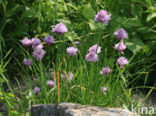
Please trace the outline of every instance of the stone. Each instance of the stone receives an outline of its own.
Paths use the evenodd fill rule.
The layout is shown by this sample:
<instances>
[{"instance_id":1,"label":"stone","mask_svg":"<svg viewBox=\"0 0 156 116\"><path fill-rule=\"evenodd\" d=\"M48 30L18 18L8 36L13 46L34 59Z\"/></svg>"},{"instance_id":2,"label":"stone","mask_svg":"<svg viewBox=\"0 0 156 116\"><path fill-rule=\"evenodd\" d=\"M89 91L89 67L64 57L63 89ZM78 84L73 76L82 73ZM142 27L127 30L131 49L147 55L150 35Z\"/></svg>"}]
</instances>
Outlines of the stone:
<instances>
[{"instance_id":1,"label":"stone","mask_svg":"<svg viewBox=\"0 0 156 116\"><path fill-rule=\"evenodd\" d=\"M84 105L69 103L61 103L57 104L43 104L35 105L31 107L31 116L138 116L137 114L133 114L133 113L127 110L124 110L120 108L105 108L94 106Z\"/></svg>"}]
</instances>

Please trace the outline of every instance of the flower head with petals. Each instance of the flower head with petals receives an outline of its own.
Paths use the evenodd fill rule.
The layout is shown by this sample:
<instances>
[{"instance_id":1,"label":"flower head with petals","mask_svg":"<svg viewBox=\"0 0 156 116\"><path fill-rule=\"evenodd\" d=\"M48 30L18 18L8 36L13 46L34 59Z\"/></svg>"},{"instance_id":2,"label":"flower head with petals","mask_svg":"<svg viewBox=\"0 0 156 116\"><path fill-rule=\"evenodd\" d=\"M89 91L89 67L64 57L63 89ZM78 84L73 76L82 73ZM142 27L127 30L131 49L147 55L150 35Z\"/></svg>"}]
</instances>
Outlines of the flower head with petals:
<instances>
[{"instance_id":1,"label":"flower head with petals","mask_svg":"<svg viewBox=\"0 0 156 116\"><path fill-rule=\"evenodd\" d=\"M22 44L24 47L28 47L31 46L31 40L27 38L29 37L26 37L22 40Z\"/></svg>"},{"instance_id":2,"label":"flower head with petals","mask_svg":"<svg viewBox=\"0 0 156 116\"><path fill-rule=\"evenodd\" d=\"M89 52L86 56L86 60L90 62L96 62L98 59L98 55L94 52Z\"/></svg>"},{"instance_id":3,"label":"flower head with petals","mask_svg":"<svg viewBox=\"0 0 156 116\"><path fill-rule=\"evenodd\" d=\"M69 30L67 28L63 23L59 23L53 28L53 32L57 33L57 34L61 35Z\"/></svg>"},{"instance_id":4,"label":"flower head with petals","mask_svg":"<svg viewBox=\"0 0 156 116\"><path fill-rule=\"evenodd\" d=\"M45 37L44 40L46 43L50 45L51 44L56 40L51 36L49 35Z\"/></svg>"},{"instance_id":5,"label":"flower head with petals","mask_svg":"<svg viewBox=\"0 0 156 116\"><path fill-rule=\"evenodd\" d=\"M26 66L30 66L32 62L30 59L24 59L23 62Z\"/></svg>"},{"instance_id":6,"label":"flower head with petals","mask_svg":"<svg viewBox=\"0 0 156 116\"><path fill-rule=\"evenodd\" d=\"M124 54L123 50L124 51L126 48L126 47L123 41L120 42L115 45L115 49L118 50L119 54L122 53L120 54Z\"/></svg>"},{"instance_id":7,"label":"flower head with petals","mask_svg":"<svg viewBox=\"0 0 156 116\"><path fill-rule=\"evenodd\" d=\"M98 54L102 51L101 50L102 47L97 45L96 43L94 46L93 44L93 46L89 48L89 52L94 52Z\"/></svg>"},{"instance_id":8,"label":"flower head with petals","mask_svg":"<svg viewBox=\"0 0 156 116\"><path fill-rule=\"evenodd\" d=\"M94 19L97 23L98 21L101 22L101 24L108 24L109 20L111 19L106 10L100 10L96 16L95 17Z\"/></svg>"},{"instance_id":9,"label":"flower head with petals","mask_svg":"<svg viewBox=\"0 0 156 116\"><path fill-rule=\"evenodd\" d=\"M108 76L110 72L111 71L109 67L106 67L101 70L103 71L100 71L100 75L101 74L105 76Z\"/></svg>"},{"instance_id":10,"label":"flower head with petals","mask_svg":"<svg viewBox=\"0 0 156 116\"><path fill-rule=\"evenodd\" d=\"M69 56L73 56L76 55L77 51L77 48L76 48L72 46L73 47L69 47L66 49Z\"/></svg>"},{"instance_id":11,"label":"flower head with petals","mask_svg":"<svg viewBox=\"0 0 156 116\"><path fill-rule=\"evenodd\" d=\"M120 68L124 68L125 65L128 64L128 61L125 57L121 56L121 57L117 59L117 62L120 66Z\"/></svg>"},{"instance_id":12,"label":"flower head with petals","mask_svg":"<svg viewBox=\"0 0 156 116\"><path fill-rule=\"evenodd\" d=\"M128 36L127 32L122 28L121 28L114 33L114 34L117 39L121 40L127 38Z\"/></svg>"},{"instance_id":13,"label":"flower head with petals","mask_svg":"<svg viewBox=\"0 0 156 116\"><path fill-rule=\"evenodd\" d=\"M32 48L34 48L41 43L41 40L37 38L32 38L31 42L32 44Z\"/></svg>"},{"instance_id":14,"label":"flower head with petals","mask_svg":"<svg viewBox=\"0 0 156 116\"><path fill-rule=\"evenodd\" d=\"M55 85L54 81L50 80L48 80L47 83L50 87L54 87Z\"/></svg>"},{"instance_id":15,"label":"flower head with petals","mask_svg":"<svg viewBox=\"0 0 156 116\"><path fill-rule=\"evenodd\" d=\"M101 89L103 94L106 94L106 90L109 88L102 86Z\"/></svg>"},{"instance_id":16,"label":"flower head with petals","mask_svg":"<svg viewBox=\"0 0 156 116\"><path fill-rule=\"evenodd\" d=\"M35 49L33 53L33 55L37 60L40 59L41 60L45 54L46 52L42 49Z\"/></svg>"},{"instance_id":17,"label":"flower head with petals","mask_svg":"<svg viewBox=\"0 0 156 116\"><path fill-rule=\"evenodd\" d=\"M40 88L39 87L35 87L33 91L35 94L39 93L40 92Z\"/></svg>"}]
</instances>

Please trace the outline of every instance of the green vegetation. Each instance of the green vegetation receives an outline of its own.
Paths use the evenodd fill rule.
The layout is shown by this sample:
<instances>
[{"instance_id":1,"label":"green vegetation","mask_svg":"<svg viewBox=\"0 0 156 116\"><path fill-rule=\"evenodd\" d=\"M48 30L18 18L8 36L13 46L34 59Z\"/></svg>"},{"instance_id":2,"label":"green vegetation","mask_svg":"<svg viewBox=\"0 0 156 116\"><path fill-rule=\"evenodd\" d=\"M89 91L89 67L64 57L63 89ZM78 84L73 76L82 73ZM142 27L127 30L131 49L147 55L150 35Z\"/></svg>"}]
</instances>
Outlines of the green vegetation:
<instances>
[{"instance_id":1,"label":"green vegetation","mask_svg":"<svg viewBox=\"0 0 156 116\"><path fill-rule=\"evenodd\" d=\"M156 89L155 86L156 82L154 72L156 69L156 21L156 0L37 0L33 1L29 0L0 0L0 105L2 104L6 110L0 108L4 114L13 115L29 115L28 109L33 105L41 103L45 104L63 102L69 102L106 107L123 107L123 105L129 108L132 103L137 108L139 104L139 100L132 100L132 95L141 91L148 90L147 96ZM22 46L22 41L24 37L33 38L39 38L44 46L43 48L46 52L42 60L37 60L32 56L33 52L33 49ZM117 50L113 48L120 41L114 36L114 32L121 28L124 28L128 34L128 38L124 39L125 44L127 48L124 52L124 55L119 55ZM89 51L89 48L97 43L101 48L101 52L98 57L98 61L94 62L89 62L85 59ZM101 23L93 21L96 15L102 9L107 11L111 18L106 26L101 24ZM53 29L60 21L68 28L68 32L60 35L51 31ZM120 56L125 56L129 62L123 69L118 65L117 60ZM71 46L73 46L78 50L76 55L69 57L66 49ZM50 35L56 39L51 45L47 45L44 41L44 37ZM103 68L108 66L111 70L108 76L101 75L100 72ZM22 59L29 58L32 62L30 66L25 66ZM54 80L55 86L51 87L47 84L47 80ZM38 87L41 89L39 93L34 93L34 87ZM67 72L72 72L74 76L70 82L68 78L71 76ZM107 87L106 94L103 94L101 87ZM79 42L80 44L76 46L75 42Z\"/></svg>"}]
</instances>

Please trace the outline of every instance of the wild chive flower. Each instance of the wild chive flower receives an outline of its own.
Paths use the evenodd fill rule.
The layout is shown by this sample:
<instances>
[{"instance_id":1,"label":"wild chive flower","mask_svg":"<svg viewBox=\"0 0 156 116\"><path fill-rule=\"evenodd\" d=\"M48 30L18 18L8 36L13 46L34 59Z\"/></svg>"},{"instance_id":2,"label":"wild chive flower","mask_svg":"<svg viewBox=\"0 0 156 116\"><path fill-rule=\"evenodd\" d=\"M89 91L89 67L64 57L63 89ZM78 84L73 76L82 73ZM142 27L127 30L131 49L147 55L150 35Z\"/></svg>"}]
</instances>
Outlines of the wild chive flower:
<instances>
[{"instance_id":1,"label":"wild chive flower","mask_svg":"<svg viewBox=\"0 0 156 116\"><path fill-rule=\"evenodd\" d=\"M115 49L118 50L119 54L122 53L120 54L124 54L124 52L123 52L126 48L126 46L125 46L123 41L120 42L115 45Z\"/></svg>"},{"instance_id":2,"label":"wild chive flower","mask_svg":"<svg viewBox=\"0 0 156 116\"><path fill-rule=\"evenodd\" d=\"M124 68L125 65L128 64L128 60L124 57L123 56L119 58L118 57L117 62L120 66L120 68Z\"/></svg>"},{"instance_id":3,"label":"wild chive flower","mask_svg":"<svg viewBox=\"0 0 156 116\"><path fill-rule=\"evenodd\" d=\"M67 28L64 24L61 23L58 23L53 29L53 33L54 32L61 35L69 30Z\"/></svg>"},{"instance_id":4,"label":"wild chive flower","mask_svg":"<svg viewBox=\"0 0 156 116\"><path fill-rule=\"evenodd\" d=\"M33 91L35 94L39 93L40 92L40 88L39 87L35 87Z\"/></svg>"},{"instance_id":5,"label":"wild chive flower","mask_svg":"<svg viewBox=\"0 0 156 116\"><path fill-rule=\"evenodd\" d=\"M97 21L98 23L98 21L102 23L100 24L108 24L109 20L111 19L106 10L100 10L97 15L96 15L94 19L96 23Z\"/></svg>"},{"instance_id":6,"label":"wild chive flower","mask_svg":"<svg viewBox=\"0 0 156 116\"><path fill-rule=\"evenodd\" d=\"M119 29L119 30L114 33L115 37L119 39L120 40L127 38L128 36L127 32L122 28Z\"/></svg>"},{"instance_id":7,"label":"wild chive flower","mask_svg":"<svg viewBox=\"0 0 156 116\"><path fill-rule=\"evenodd\" d=\"M32 62L30 59L24 59L23 62L26 66L30 66Z\"/></svg>"},{"instance_id":8,"label":"wild chive flower","mask_svg":"<svg viewBox=\"0 0 156 116\"><path fill-rule=\"evenodd\" d=\"M106 94L106 90L109 88L102 86L101 89L103 94Z\"/></svg>"},{"instance_id":9,"label":"wild chive flower","mask_svg":"<svg viewBox=\"0 0 156 116\"><path fill-rule=\"evenodd\" d=\"M98 54L101 52L101 47L96 44L94 45L93 46L89 48L89 52L94 52Z\"/></svg>"},{"instance_id":10,"label":"wild chive flower","mask_svg":"<svg viewBox=\"0 0 156 116\"><path fill-rule=\"evenodd\" d=\"M41 40L37 38L32 38L31 43L32 41L32 47L34 48L41 43Z\"/></svg>"},{"instance_id":11,"label":"wild chive flower","mask_svg":"<svg viewBox=\"0 0 156 116\"><path fill-rule=\"evenodd\" d=\"M100 71L100 75L101 74L105 76L108 76L110 72L111 71L109 67L106 67L101 70L103 71Z\"/></svg>"},{"instance_id":12,"label":"wild chive flower","mask_svg":"<svg viewBox=\"0 0 156 116\"><path fill-rule=\"evenodd\" d=\"M77 48L76 48L72 46L73 47L69 47L66 49L69 56L74 56L77 52Z\"/></svg>"},{"instance_id":13,"label":"wild chive flower","mask_svg":"<svg viewBox=\"0 0 156 116\"><path fill-rule=\"evenodd\" d=\"M68 78L70 83L73 77L74 76L72 72L68 72Z\"/></svg>"},{"instance_id":14,"label":"wild chive flower","mask_svg":"<svg viewBox=\"0 0 156 116\"><path fill-rule=\"evenodd\" d=\"M55 85L55 84L52 80L48 80L47 83L50 87L54 87Z\"/></svg>"},{"instance_id":15,"label":"wild chive flower","mask_svg":"<svg viewBox=\"0 0 156 116\"><path fill-rule=\"evenodd\" d=\"M40 59L41 60L45 54L46 52L42 49L34 49L33 55L37 60Z\"/></svg>"},{"instance_id":16,"label":"wild chive flower","mask_svg":"<svg viewBox=\"0 0 156 116\"><path fill-rule=\"evenodd\" d=\"M90 62L94 62L98 60L98 55L94 52L89 52L86 56L86 60Z\"/></svg>"},{"instance_id":17,"label":"wild chive flower","mask_svg":"<svg viewBox=\"0 0 156 116\"><path fill-rule=\"evenodd\" d=\"M43 48L43 44L38 44L40 45L34 46L34 50L37 49L42 49Z\"/></svg>"},{"instance_id":18,"label":"wild chive flower","mask_svg":"<svg viewBox=\"0 0 156 116\"><path fill-rule=\"evenodd\" d=\"M28 39L28 37L25 37L22 41L22 45L25 47L29 47L31 45L31 41L32 40Z\"/></svg>"},{"instance_id":19,"label":"wild chive flower","mask_svg":"<svg viewBox=\"0 0 156 116\"><path fill-rule=\"evenodd\" d=\"M45 37L44 40L47 44L51 44L55 41L53 37L49 35Z\"/></svg>"}]
</instances>

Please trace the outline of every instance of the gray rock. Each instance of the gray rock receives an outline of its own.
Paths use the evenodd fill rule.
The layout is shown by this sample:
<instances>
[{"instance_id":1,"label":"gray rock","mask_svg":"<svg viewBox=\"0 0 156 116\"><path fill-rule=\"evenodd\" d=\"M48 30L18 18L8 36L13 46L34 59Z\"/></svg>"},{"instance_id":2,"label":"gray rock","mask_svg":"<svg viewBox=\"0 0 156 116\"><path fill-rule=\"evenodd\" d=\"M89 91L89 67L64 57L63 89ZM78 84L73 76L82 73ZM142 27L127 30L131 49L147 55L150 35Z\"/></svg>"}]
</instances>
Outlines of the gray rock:
<instances>
[{"instance_id":1,"label":"gray rock","mask_svg":"<svg viewBox=\"0 0 156 116\"><path fill-rule=\"evenodd\" d=\"M31 107L31 116L137 116L137 114L134 114L128 111L118 108L106 108L98 107L94 106L84 105L69 103L60 103L58 104L43 104L35 105Z\"/></svg>"}]
</instances>

